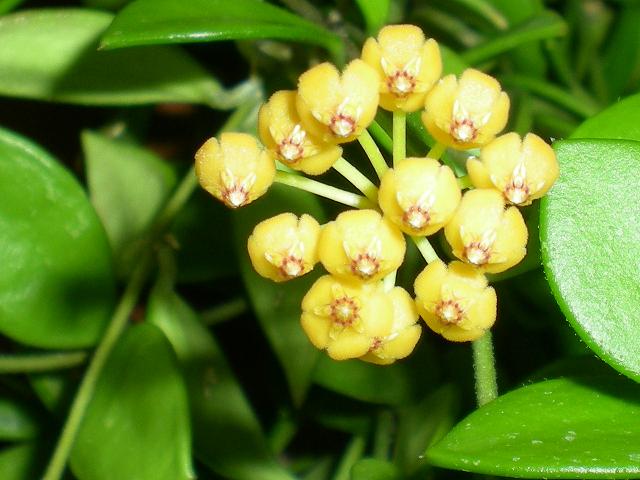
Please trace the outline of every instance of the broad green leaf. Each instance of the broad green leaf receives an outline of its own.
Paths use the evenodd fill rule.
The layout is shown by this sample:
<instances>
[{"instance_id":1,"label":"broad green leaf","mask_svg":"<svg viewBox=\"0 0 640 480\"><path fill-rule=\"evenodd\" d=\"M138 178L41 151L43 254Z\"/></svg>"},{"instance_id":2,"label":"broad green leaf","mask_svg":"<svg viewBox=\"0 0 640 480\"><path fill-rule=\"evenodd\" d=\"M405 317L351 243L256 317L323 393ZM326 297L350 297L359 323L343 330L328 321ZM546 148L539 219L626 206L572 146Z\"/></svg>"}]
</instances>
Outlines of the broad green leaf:
<instances>
[{"instance_id":1,"label":"broad green leaf","mask_svg":"<svg viewBox=\"0 0 640 480\"><path fill-rule=\"evenodd\" d=\"M16 398L4 396L0 398L0 441L14 441L27 440L35 437L38 432L38 420L35 411L22 401Z\"/></svg>"},{"instance_id":2,"label":"broad green leaf","mask_svg":"<svg viewBox=\"0 0 640 480\"><path fill-rule=\"evenodd\" d=\"M171 346L159 329L152 324L140 324L126 331L109 358L98 381L95 392L82 423L71 453L71 467L76 477L85 480L135 479L140 480L189 480L194 478L191 463L191 448L188 399L182 376Z\"/></svg>"},{"instance_id":3,"label":"broad green leaf","mask_svg":"<svg viewBox=\"0 0 640 480\"><path fill-rule=\"evenodd\" d=\"M186 303L173 292L170 285L163 281L157 284L151 295L147 319L160 328L172 344L185 375L189 396L195 452L199 459L217 473L235 480L292 480L283 468L278 465L269 450L260 425L218 344Z\"/></svg>"},{"instance_id":4,"label":"broad green leaf","mask_svg":"<svg viewBox=\"0 0 640 480\"><path fill-rule=\"evenodd\" d=\"M367 33L371 36L376 36L380 28L384 26L387 21L387 19L389 12L391 0L356 0L357 4L361 11L365 21Z\"/></svg>"},{"instance_id":5,"label":"broad green leaf","mask_svg":"<svg viewBox=\"0 0 640 480\"><path fill-rule=\"evenodd\" d=\"M561 17L554 12L548 11L544 11L529 18L522 23L518 24L475 47L466 51L461 54L462 59L469 64L477 64L489 60L498 55L511 50L521 45L536 41L543 40L559 36L565 35L567 31L567 26Z\"/></svg>"},{"instance_id":6,"label":"broad green leaf","mask_svg":"<svg viewBox=\"0 0 640 480\"><path fill-rule=\"evenodd\" d=\"M256 224L265 219L285 212L292 212L298 215L305 213L310 214L322 224L324 220L324 213L317 197L286 186L274 185L266 197L253 204L234 213L233 218L235 234L235 241L240 259L241 272L254 309L263 330L282 366L288 382L294 403L301 404L310 385L312 372L320 355L307 338L300 325L301 301L318 274L314 272L301 278L284 283L276 283L261 277L253 270L246 249L246 242Z\"/></svg>"},{"instance_id":7,"label":"broad green leaf","mask_svg":"<svg viewBox=\"0 0 640 480\"><path fill-rule=\"evenodd\" d=\"M35 393L46 409L52 412L55 416L62 417L67 413L68 406L72 401L77 390L77 385L79 378L74 375L70 375L65 372L48 372L44 373L33 374L29 376L29 381Z\"/></svg>"},{"instance_id":8,"label":"broad green leaf","mask_svg":"<svg viewBox=\"0 0 640 480\"><path fill-rule=\"evenodd\" d=\"M171 43L200 42L239 39L252 39L273 38L291 40L323 46L340 57L343 46L338 36L306 20L278 7L259 0L191 0L187 2L177 2L173 0L136 0L122 10L102 38L102 46L109 49L141 45L151 45Z\"/></svg>"},{"instance_id":9,"label":"broad green leaf","mask_svg":"<svg viewBox=\"0 0 640 480\"><path fill-rule=\"evenodd\" d=\"M3 480L26 480L38 478L43 462L43 449L31 443L25 443L3 448L0 452L0 477Z\"/></svg>"},{"instance_id":10,"label":"broad green leaf","mask_svg":"<svg viewBox=\"0 0 640 480\"><path fill-rule=\"evenodd\" d=\"M86 130L82 135L82 143L86 164L89 189L92 202L105 227L111 243L119 270L126 273L136 260L143 236L176 183L175 171L164 161L148 150L127 141L113 139L99 133Z\"/></svg>"},{"instance_id":11,"label":"broad green leaf","mask_svg":"<svg viewBox=\"0 0 640 480\"><path fill-rule=\"evenodd\" d=\"M597 115L590 118L584 122L571 134L571 138L603 138L640 141L640 123L637 116L640 109L640 94L636 94L619 101Z\"/></svg>"},{"instance_id":12,"label":"broad green leaf","mask_svg":"<svg viewBox=\"0 0 640 480\"><path fill-rule=\"evenodd\" d=\"M17 7L25 1L23 0L0 0L0 15L5 14L11 11Z\"/></svg>"},{"instance_id":13,"label":"broad green leaf","mask_svg":"<svg viewBox=\"0 0 640 480\"><path fill-rule=\"evenodd\" d=\"M621 377L576 377L551 380L520 388L494 400L465 418L438 443L427 451L427 460L435 466L484 474L525 478L566 478L587 479L636 478L640 475L640 386Z\"/></svg>"},{"instance_id":14,"label":"broad green leaf","mask_svg":"<svg viewBox=\"0 0 640 480\"><path fill-rule=\"evenodd\" d=\"M484 19L489 23L492 24L495 29L503 30L508 27L508 22L504 15L494 6L490 0L449 0L448 4L459 4L460 6Z\"/></svg>"},{"instance_id":15,"label":"broad green leaf","mask_svg":"<svg viewBox=\"0 0 640 480\"><path fill-rule=\"evenodd\" d=\"M630 87L638 87L638 70L640 66L640 30L638 26L640 22L640 4L636 3L623 7L611 32L611 36L606 45L603 61L604 65L604 75L610 99L616 99ZM634 79L636 84L629 85Z\"/></svg>"},{"instance_id":16,"label":"broad green leaf","mask_svg":"<svg viewBox=\"0 0 640 480\"><path fill-rule=\"evenodd\" d=\"M638 319L640 264L640 224L636 221L640 216L640 192L634 187L640 174L640 142L600 140L569 140L554 144L560 165L560 178L549 194L542 200L540 221L543 264L552 290L560 307L572 326L589 347L614 368L636 380L640 380L640 323Z\"/></svg>"},{"instance_id":17,"label":"broad green leaf","mask_svg":"<svg viewBox=\"0 0 640 480\"><path fill-rule=\"evenodd\" d=\"M114 302L114 281L108 240L97 216L81 187L69 172L63 168L47 153L29 141L6 130L0 129L0 189L2 196L0 207L0 262L3 266L0 272L0 332L17 341L44 348L72 348L92 345L97 340L110 313Z\"/></svg>"},{"instance_id":18,"label":"broad green leaf","mask_svg":"<svg viewBox=\"0 0 640 480\"><path fill-rule=\"evenodd\" d=\"M227 93L207 72L177 47L159 47L140 49L129 49L118 52L100 52L96 50L101 35L114 18L112 14L84 9L65 9L60 8L19 12L0 18L0 95L94 105L126 105L162 102L202 103L216 106Z\"/></svg>"},{"instance_id":19,"label":"broad green leaf","mask_svg":"<svg viewBox=\"0 0 640 480\"><path fill-rule=\"evenodd\" d=\"M86 6L90 8L94 8L112 10L117 10L125 5L131 1L129 0L83 0L83 2Z\"/></svg>"},{"instance_id":20,"label":"broad green leaf","mask_svg":"<svg viewBox=\"0 0 640 480\"><path fill-rule=\"evenodd\" d=\"M389 462L377 459L369 458L365 458L354 464L350 472L350 480L402 480L403 477L397 467L393 464Z\"/></svg>"}]
</instances>

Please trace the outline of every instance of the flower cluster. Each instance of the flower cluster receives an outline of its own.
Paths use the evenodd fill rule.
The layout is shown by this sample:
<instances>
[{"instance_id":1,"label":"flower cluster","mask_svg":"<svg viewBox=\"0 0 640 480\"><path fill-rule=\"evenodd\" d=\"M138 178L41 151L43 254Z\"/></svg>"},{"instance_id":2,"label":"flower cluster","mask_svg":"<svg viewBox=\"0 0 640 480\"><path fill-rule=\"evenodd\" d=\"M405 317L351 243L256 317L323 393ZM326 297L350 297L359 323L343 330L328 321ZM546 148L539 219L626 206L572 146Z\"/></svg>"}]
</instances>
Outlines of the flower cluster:
<instances>
[{"instance_id":1,"label":"flower cluster","mask_svg":"<svg viewBox=\"0 0 640 480\"><path fill-rule=\"evenodd\" d=\"M412 24L383 27L377 38L367 39L360 59L353 60L342 72L328 62L313 67L300 76L297 91L277 91L260 110L258 127L261 143L248 134L227 133L207 141L196 154L196 171L203 188L232 208L241 207L260 197L275 180L339 200L358 196L335 196L336 188L275 168L319 175L334 167L367 196L370 206L342 212L324 226L308 215L280 214L257 225L248 240L249 255L257 273L276 282L288 281L311 271L320 262L328 273L316 281L302 300L301 325L312 343L336 360L355 358L385 365L410 354L420 337L419 315L432 330L452 341L471 341L479 338L495 323L497 299L484 274L503 272L520 262L526 254L528 231L519 208L546 194L559 174L554 150L537 135L499 134L507 124L510 101L495 78L473 69L441 78L442 64L438 44ZM438 142L425 157L405 158L404 115L419 111L427 132ZM389 168L367 131L379 107L394 113L393 168ZM415 300L405 289L395 285L395 273L404 260L407 238L416 243L429 263L414 281ZM359 139L381 180L378 188L343 158L341 144ZM456 178L453 169L437 160L447 148L474 152L466 161L467 179ZM437 258L426 237L442 231L457 259L448 264ZM463 195L460 185L473 185Z\"/></svg>"}]
</instances>

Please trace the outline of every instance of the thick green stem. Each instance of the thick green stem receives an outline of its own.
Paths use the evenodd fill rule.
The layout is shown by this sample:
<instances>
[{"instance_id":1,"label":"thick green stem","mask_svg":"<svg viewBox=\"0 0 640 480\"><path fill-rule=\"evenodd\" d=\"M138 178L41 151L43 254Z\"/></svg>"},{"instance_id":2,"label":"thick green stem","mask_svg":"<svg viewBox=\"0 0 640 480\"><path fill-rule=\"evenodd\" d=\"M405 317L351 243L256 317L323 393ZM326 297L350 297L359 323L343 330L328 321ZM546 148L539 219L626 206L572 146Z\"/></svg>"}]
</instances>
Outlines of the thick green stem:
<instances>
[{"instance_id":1,"label":"thick green stem","mask_svg":"<svg viewBox=\"0 0 640 480\"><path fill-rule=\"evenodd\" d=\"M446 150L446 145L439 142L438 142L433 145L433 146L429 151L427 155L427 157L437 160L441 157Z\"/></svg>"},{"instance_id":2,"label":"thick green stem","mask_svg":"<svg viewBox=\"0 0 640 480\"><path fill-rule=\"evenodd\" d=\"M377 176L381 178L389 167L388 166L384 158L377 145L367 130L364 130L358 138L358 140L364 150L376 172Z\"/></svg>"},{"instance_id":3,"label":"thick green stem","mask_svg":"<svg viewBox=\"0 0 640 480\"><path fill-rule=\"evenodd\" d=\"M364 175L356 168L346 160L344 158L340 158L332 167L353 185L371 201L377 203L378 188Z\"/></svg>"},{"instance_id":4,"label":"thick green stem","mask_svg":"<svg viewBox=\"0 0 640 480\"><path fill-rule=\"evenodd\" d=\"M480 407L498 397L497 379L493 349L492 336L491 332L487 331L484 335L472 343L477 402Z\"/></svg>"},{"instance_id":5,"label":"thick green stem","mask_svg":"<svg viewBox=\"0 0 640 480\"><path fill-rule=\"evenodd\" d=\"M347 191L336 188L300 175L281 171L276 171L275 182L303 190L335 201L355 208L375 208L376 204L364 197Z\"/></svg>"},{"instance_id":6,"label":"thick green stem","mask_svg":"<svg viewBox=\"0 0 640 480\"><path fill-rule=\"evenodd\" d=\"M414 243L428 264L434 261L439 260L439 258L429 241L426 237L411 236L411 238Z\"/></svg>"},{"instance_id":7,"label":"thick green stem","mask_svg":"<svg viewBox=\"0 0 640 480\"><path fill-rule=\"evenodd\" d=\"M34 353L10 355L0 355L0 374L15 374L51 371L74 367L83 364L87 357L87 353L82 351L72 351L68 352Z\"/></svg>"},{"instance_id":8,"label":"thick green stem","mask_svg":"<svg viewBox=\"0 0 640 480\"><path fill-rule=\"evenodd\" d=\"M350 476L350 471L353 466L363 455L365 446L365 437L361 435L355 435L349 444L336 470L334 480L349 480Z\"/></svg>"},{"instance_id":9,"label":"thick green stem","mask_svg":"<svg viewBox=\"0 0 640 480\"><path fill-rule=\"evenodd\" d=\"M393 166L396 167L398 163L405 159L406 155L406 113L403 111L393 111Z\"/></svg>"},{"instance_id":10,"label":"thick green stem","mask_svg":"<svg viewBox=\"0 0 640 480\"><path fill-rule=\"evenodd\" d=\"M206 325L215 325L231 319L235 318L249 310L249 305L247 301L244 297L238 297L233 299L202 312L200 316L202 321Z\"/></svg>"},{"instance_id":11,"label":"thick green stem","mask_svg":"<svg viewBox=\"0 0 640 480\"><path fill-rule=\"evenodd\" d=\"M393 149L393 140L380 124L375 121L367 128L369 132L378 144L387 152L391 153Z\"/></svg>"}]
</instances>

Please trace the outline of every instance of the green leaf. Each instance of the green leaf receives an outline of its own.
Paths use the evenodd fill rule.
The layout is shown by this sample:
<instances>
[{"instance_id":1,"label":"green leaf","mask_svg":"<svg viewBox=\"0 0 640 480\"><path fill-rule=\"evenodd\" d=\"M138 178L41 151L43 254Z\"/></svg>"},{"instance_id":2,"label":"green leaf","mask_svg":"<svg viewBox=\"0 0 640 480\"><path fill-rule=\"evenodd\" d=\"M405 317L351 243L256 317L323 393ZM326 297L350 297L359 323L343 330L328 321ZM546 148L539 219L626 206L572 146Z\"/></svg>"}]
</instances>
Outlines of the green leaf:
<instances>
[{"instance_id":1,"label":"green leaf","mask_svg":"<svg viewBox=\"0 0 640 480\"><path fill-rule=\"evenodd\" d=\"M380 28L384 26L387 21L391 0L355 0L359 7L365 20L367 34L371 36L376 36Z\"/></svg>"},{"instance_id":2,"label":"green leaf","mask_svg":"<svg viewBox=\"0 0 640 480\"><path fill-rule=\"evenodd\" d=\"M363 459L354 464L350 472L350 480L402 480L402 477L397 467L389 462L378 459L369 458Z\"/></svg>"},{"instance_id":3,"label":"green leaf","mask_svg":"<svg viewBox=\"0 0 640 480\"><path fill-rule=\"evenodd\" d=\"M319 357L319 352L310 342L300 326L301 304L302 299L317 276L313 273L286 283L275 283L259 276L253 269L246 250L246 242L256 224L265 219L284 212L292 212L298 215L306 212L323 224L324 213L318 199L311 194L281 185L274 185L266 197L255 203L234 213L233 217L236 243L240 260L241 273L254 309L263 330L282 366L288 382L295 405L301 404L310 385L312 372Z\"/></svg>"},{"instance_id":4,"label":"green leaf","mask_svg":"<svg viewBox=\"0 0 640 480\"><path fill-rule=\"evenodd\" d=\"M127 105L163 102L203 103L215 106L227 93L207 72L177 47L159 47L140 49L129 49L117 52L96 52L99 37L114 18L110 13L80 9L47 9L20 12L0 18L0 95L58 101L90 105Z\"/></svg>"},{"instance_id":5,"label":"green leaf","mask_svg":"<svg viewBox=\"0 0 640 480\"><path fill-rule=\"evenodd\" d=\"M0 15L6 14L14 9L24 2L26 0L0 0Z\"/></svg>"},{"instance_id":6,"label":"green leaf","mask_svg":"<svg viewBox=\"0 0 640 480\"><path fill-rule=\"evenodd\" d=\"M571 138L603 138L640 141L640 122L637 121L637 116L640 109L640 94L636 94L614 104L597 115L590 118L584 122L572 133Z\"/></svg>"},{"instance_id":7,"label":"green leaf","mask_svg":"<svg viewBox=\"0 0 640 480\"><path fill-rule=\"evenodd\" d=\"M5 448L0 451L0 477L3 480L25 480L37 478L41 472L43 456L40 447L30 443L27 443Z\"/></svg>"},{"instance_id":8,"label":"green leaf","mask_svg":"<svg viewBox=\"0 0 640 480\"><path fill-rule=\"evenodd\" d=\"M200 460L219 474L236 480L292 480L283 468L278 465L269 451L260 425L218 344L186 303L174 293L166 282L158 282L151 295L147 318L164 332L174 348L185 375L189 396L195 452Z\"/></svg>"},{"instance_id":9,"label":"green leaf","mask_svg":"<svg viewBox=\"0 0 640 480\"><path fill-rule=\"evenodd\" d=\"M635 186L640 175L640 143L628 141L598 140L570 140L554 144L560 165L560 179L542 202L540 226L543 265L553 293L564 314L585 343L606 362L627 376L640 381L640 324L638 320L640 264L640 224L636 221L640 216L640 192Z\"/></svg>"},{"instance_id":10,"label":"green leaf","mask_svg":"<svg viewBox=\"0 0 640 480\"><path fill-rule=\"evenodd\" d=\"M88 182L91 200L107 231L120 272L128 272L137 259L143 236L176 184L176 173L169 165L150 151L127 141L113 139L96 132L84 131L82 135L82 144L86 162Z\"/></svg>"},{"instance_id":11,"label":"green leaf","mask_svg":"<svg viewBox=\"0 0 640 480\"><path fill-rule=\"evenodd\" d=\"M6 397L0 397L0 441L12 441L27 440L35 437L38 432L38 423L36 413L22 400Z\"/></svg>"},{"instance_id":12,"label":"green leaf","mask_svg":"<svg viewBox=\"0 0 640 480\"><path fill-rule=\"evenodd\" d=\"M17 341L44 348L72 348L92 345L98 338L111 311L114 301L114 281L108 240L97 216L81 187L73 176L44 151L29 141L6 130L0 129L0 190L3 194L0 207L0 262L3 266L0 272L0 332Z\"/></svg>"},{"instance_id":13,"label":"green leaf","mask_svg":"<svg viewBox=\"0 0 640 480\"><path fill-rule=\"evenodd\" d=\"M521 45L536 41L543 40L567 34L567 27L563 19L557 13L546 10L538 14L531 17L510 29L500 33L484 43L466 51L461 54L462 59L470 64L478 64L491 59L498 55L511 50Z\"/></svg>"},{"instance_id":14,"label":"green leaf","mask_svg":"<svg viewBox=\"0 0 640 480\"><path fill-rule=\"evenodd\" d=\"M586 479L637 478L640 473L640 452L637 447L640 442L640 386L620 377L577 377L551 380L520 388L503 396L474 412L461 422L438 443L427 451L427 460L435 466L484 474L526 478L573 478Z\"/></svg>"},{"instance_id":15,"label":"green leaf","mask_svg":"<svg viewBox=\"0 0 640 480\"><path fill-rule=\"evenodd\" d=\"M338 56L342 55L342 41L334 34L281 8L259 0L191 0L187 2L177 2L173 0L136 0L122 10L102 38L102 47L110 49L140 45L153 45L157 44L203 42L240 39L254 39L273 38L291 40L323 46Z\"/></svg>"},{"instance_id":16,"label":"green leaf","mask_svg":"<svg viewBox=\"0 0 640 480\"><path fill-rule=\"evenodd\" d=\"M640 29L637 28L640 23L640 5L636 3L624 7L618 16L610 37L606 45L603 61L604 65L604 75L611 99L616 99L629 88L635 74L635 83L632 87L637 87L638 83L637 73L640 66Z\"/></svg>"},{"instance_id":17,"label":"green leaf","mask_svg":"<svg viewBox=\"0 0 640 480\"><path fill-rule=\"evenodd\" d=\"M71 466L75 475L83 480L135 479L140 480L186 480L194 478L191 463L191 454L188 401L185 386L171 346L159 329L152 324L141 324L129 329L120 340L109 358L97 384L96 389L83 421L71 454Z\"/></svg>"}]
</instances>

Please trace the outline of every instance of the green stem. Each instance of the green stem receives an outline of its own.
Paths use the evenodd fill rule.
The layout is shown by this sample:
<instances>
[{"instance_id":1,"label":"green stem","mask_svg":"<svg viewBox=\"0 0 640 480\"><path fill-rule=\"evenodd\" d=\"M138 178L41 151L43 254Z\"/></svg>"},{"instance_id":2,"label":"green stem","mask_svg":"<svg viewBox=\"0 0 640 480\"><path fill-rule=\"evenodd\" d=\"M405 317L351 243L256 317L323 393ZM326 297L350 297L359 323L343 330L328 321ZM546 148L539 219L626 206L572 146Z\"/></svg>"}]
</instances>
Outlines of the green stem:
<instances>
[{"instance_id":1,"label":"green stem","mask_svg":"<svg viewBox=\"0 0 640 480\"><path fill-rule=\"evenodd\" d=\"M218 324L237 317L249 310L249 305L247 301L244 297L238 297L200 313L201 320L204 324L209 326Z\"/></svg>"},{"instance_id":2,"label":"green stem","mask_svg":"<svg viewBox=\"0 0 640 480\"><path fill-rule=\"evenodd\" d=\"M367 130L364 130L358 138L358 140L368 157L379 178L381 178L389 167L388 166L384 158L377 145Z\"/></svg>"},{"instance_id":3,"label":"green stem","mask_svg":"<svg viewBox=\"0 0 640 480\"><path fill-rule=\"evenodd\" d=\"M473 186L469 175L465 175L457 178L457 182L460 189L467 189Z\"/></svg>"},{"instance_id":4,"label":"green stem","mask_svg":"<svg viewBox=\"0 0 640 480\"><path fill-rule=\"evenodd\" d=\"M276 455L280 455L287 447L297 432L298 427L294 418L287 412L281 412L268 437L268 443L272 452Z\"/></svg>"},{"instance_id":5,"label":"green stem","mask_svg":"<svg viewBox=\"0 0 640 480\"><path fill-rule=\"evenodd\" d=\"M475 377L477 402L480 407L498 397L497 380L493 350L492 335L488 330L482 337L472 342L473 358Z\"/></svg>"},{"instance_id":6,"label":"green stem","mask_svg":"<svg viewBox=\"0 0 640 480\"><path fill-rule=\"evenodd\" d=\"M433 146L429 151L427 155L428 158L431 158L436 160L440 159L440 158L446 150L447 146L442 143L438 142L433 145Z\"/></svg>"},{"instance_id":7,"label":"green stem","mask_svg":"<svg viewBox=\"0 0 640 480\"><path fill-rule=\"evenodd\" d=\"M356 168L346 160L344 158L340 158L332 167L338 172L361 192L370 200L375 203L377 203L378 188L364 175Z\"/></svg>"},{"instance_id":8,"label":"green stem","mask_svg":"<svg viewBox=\"0 0 640 480\"><path fill-rule=\"evenodd\" d=\"M376 204L364 197L353 193L330 186L314 180L309 179L301 175L281 171L277 171L274 182L286 185L318 195L355 208L375 208Z\"/></svg>"},{"instance_id":9,"label":"green stem","mask_svg":"<svg viewBox=\"0 0 640 480\"><path fill-rule=\"evenodd\" d=\"M396 167L398 163L405 159L406 155L406 113L403 111L393 111L393 166Z\"/></svg>"},{"instance_id":10,"label":"green stem","mask_svg":"<svg viewBox=\"0 0 640 480\"><path fill-rule=\"evenodd\" d=\"M87 353L82 351L73 351L69 352L33 353L24 354L8 355L0 355L0 374L12 374L29 373L51 371L74 367L83 364L87 357Z\"/></svg>"},{"instance_id":11,"label":"green stem","mask_svg":"<svg viewBox=\"0 0 640 480\"><path fill-rule=\"evenodd\" d=\"M126 325L140 293L144 285L150 265L151 256L148 251L132 274L125 291L117 307L104 335L101 340L89 365L72 404L60 437L52 457L42 480L59 480L64 472L66 463L82 420L93 395L99 376L110 354Z\"/></svg>"},{"instance_id":12,"label":"green stem","mask_svg":"<svg viewBox=\"0 0 640 480\"><path fill-rule=\"evenodd\" d=\"M352 438L336 470L334 480L349 480L350 476L350 471L354 464L362 457L365 446L365 437L361 435L357 435Z\"/></svg>"},{"instance_id":13,"label":"green stem","mask_svg":"<svg viewBox=\"0 0 640 480\"><path fill-rule=\"evenodd\" d=\"M390 447L392 442L393 420L393 415L388 411L381 411L377 417L377 426L374 437L373 454L374 458L382 460L388 460Z\"/></svg>"},{"instance_id":14,"label":"green stem","mask_svg":"<svg viewBox=\"0 0 640 480\"><path fill-rule=\"evenodd\" d=\"M392 152L393 148L393 141L391 137L378 122L374 121L368 128L369 132L378 144L384 149L388 152Z\"/></svg>"},{"instance_id":15,"label":"green stem","mask_svg":"<svg viewBox=\"0 0 640 480\"><path fill-rule=\"evenodd\" d=\"M439 258L429 241L426 237L411 236L411 238L418 249L428 264L434 261L439 260Z\"/></svg>"}]
</instances>

